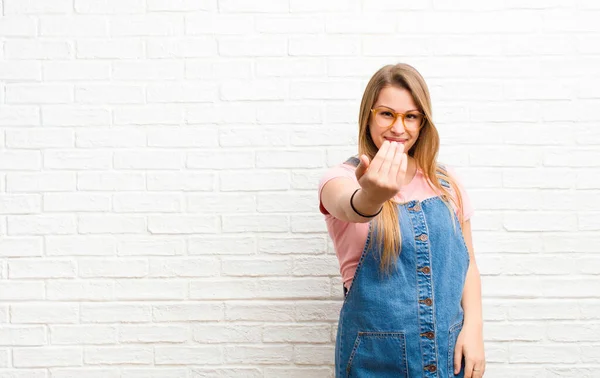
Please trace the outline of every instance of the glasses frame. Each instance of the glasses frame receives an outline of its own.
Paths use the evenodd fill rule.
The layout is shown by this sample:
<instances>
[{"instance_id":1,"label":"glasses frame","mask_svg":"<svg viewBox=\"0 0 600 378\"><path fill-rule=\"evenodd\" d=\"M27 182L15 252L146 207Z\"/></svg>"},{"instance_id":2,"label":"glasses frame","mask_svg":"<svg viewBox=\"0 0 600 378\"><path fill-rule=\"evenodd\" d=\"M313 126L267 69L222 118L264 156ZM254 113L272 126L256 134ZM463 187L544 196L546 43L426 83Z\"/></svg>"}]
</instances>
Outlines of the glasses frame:
<instances>
[{"instance_id":1,"label":"glasses frame","mask_svg":"<svg viewBox=\"0 0 600 378\"><path fill-rule=\"evenodd\" d=\"M401 116L402 121L403 125L406 128L410 128L406 125L405 121L405 117L407 113L398 113L386 107L379 107L377 108L371 108L370 110L372 114L376 117L377 111L380 110L386 110L393 114L394 115L394 119L392 123L388 126L385 128L389 128L391 127L397 122L398 116ZM409 113L417 113L424 117L421 121L421 122L417 128L421 128L423 125L424 121L427 117L426 115L418 111L410 111ZM380 127L385 127L378 124L376 124ZM376 119L375 118L375 123L377 123Z\"/></svg>"}]
</instances>

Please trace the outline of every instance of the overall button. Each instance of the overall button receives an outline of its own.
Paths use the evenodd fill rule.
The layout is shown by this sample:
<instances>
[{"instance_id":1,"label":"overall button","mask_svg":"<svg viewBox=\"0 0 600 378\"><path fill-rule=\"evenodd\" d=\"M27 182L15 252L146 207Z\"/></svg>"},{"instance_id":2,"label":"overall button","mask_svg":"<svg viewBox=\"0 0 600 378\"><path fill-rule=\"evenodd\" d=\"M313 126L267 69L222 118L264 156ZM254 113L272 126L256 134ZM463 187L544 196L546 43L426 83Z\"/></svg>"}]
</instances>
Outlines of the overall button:
<instances>
[{"instance_id":1,"label":"overall button","mask_svg":"<svg viewBox=\"0 0 600 378\"><path fill-rule=\"evenodd\" d=\"M435 372L437 369L436 365L432 365L434 364L425 366L425 370L429 371L430 372Z\"/></svg>"},{"instance_id":2,"label":"overall button","mask_svg":"<svg viewBox=\"0 0 600 378\"><path fill-rule=\"evenodd\" d=\"M426 274L429 274L431 271L430 267L426 266L425 267L418 269L421 271Z\"/></svg>"},{"instance_id":3,"label":"overall button","mask_svg":"<svg viewBox=\"0 0 600 378\"><path fill-rule=\"evenodd\" d=\"M431 298L428 298L424 300L419 300L419 303L424 303L429 306L433 305L431 304L433 303Z\"/></svg>"},{"instance_id":4,"label":"overall button","mask_svg":"<svg viewBox=\"0 0 600 378\"><path fill-rule=\"evenodd\" d=\"M423 234L421 235L416 239L423 241L427 241L428 239L428 238L427 234Z\"/></svg>"},{"instance_id":5,"label":"overall button","mask_svg":"<svg viewBox=\"0 0 600 378\"><path fill-rule=\"evenodd\" d=\"M417 212L421 210L421 207L419 203L416 203L413 207L409 208L409 210Z\"/></svg>"},{"instance_id":6,"label":"overall button","mask_svg":"<svg viewBox=\"0 0 600 378\"><path fill-rule=\"evenodd\" d=\"M421 333L421 336L427 337L429 339L433 339L434 337L434 332L424 332L426 333Z\"/></svg>"}]
</instances>

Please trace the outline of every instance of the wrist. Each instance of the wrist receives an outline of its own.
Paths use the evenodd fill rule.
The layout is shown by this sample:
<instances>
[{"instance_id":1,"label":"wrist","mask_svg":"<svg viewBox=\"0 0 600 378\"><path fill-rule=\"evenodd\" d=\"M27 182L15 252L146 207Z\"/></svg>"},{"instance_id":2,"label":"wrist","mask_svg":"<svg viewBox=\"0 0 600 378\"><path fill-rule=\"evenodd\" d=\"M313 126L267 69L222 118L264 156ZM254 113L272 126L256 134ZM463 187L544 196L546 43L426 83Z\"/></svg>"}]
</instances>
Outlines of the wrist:
<instances>
[{"instance_id":1,"label":"wrist","mask_svg":"<svg viewBox=\"0 0 600 378\"><path fill-rule=\"evenodd\" d=\"M463 327L467 328L471 328L482 329L483 327L483 321L480 319L465 319L463 323Z\"/></svg>"},{"instance_id":2,"label":"wrist","mask_svg":"<svg viewBox=\"0 0 600 378\"><path fill-rule=\"evenodd\" d=\"M366 192L362 188L358 188L354 193L352 197L350 202L354 212L361 216L370 218L375 216L379 214L383 207L383 203L379 203L371 200Z\"/></svg>"}]
</instances>

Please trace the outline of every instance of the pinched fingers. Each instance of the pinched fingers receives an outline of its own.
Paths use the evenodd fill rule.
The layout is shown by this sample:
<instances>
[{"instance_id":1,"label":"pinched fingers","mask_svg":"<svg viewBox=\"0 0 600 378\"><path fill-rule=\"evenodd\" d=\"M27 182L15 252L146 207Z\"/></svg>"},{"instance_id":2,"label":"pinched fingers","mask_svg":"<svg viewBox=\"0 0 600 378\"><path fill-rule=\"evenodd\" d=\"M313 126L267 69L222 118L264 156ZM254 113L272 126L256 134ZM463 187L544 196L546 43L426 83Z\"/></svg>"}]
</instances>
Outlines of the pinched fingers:
<instances>
[{"instance_id":1,"label":"pinched fingers","mask_svg":"<svg viewBox=\"0 0 600 378\"><path fill-rule=\"evenodd\" d=\"M399 189L402 185L406 174L408 158L404 152L404 145L398 144L394 157L392 161L389 173L389 178L391 182L395 182Z\"/></svg>"},{"instance_id":2,"label":"pinched fingers","mask_svg":"<svg viewBox=\"0 0 600 378\"><path fill-rule=\"evenodd\" d=\"M386 152L385 157L382 163L381 167L379 171L379 175L383 177L389 176L389 175L393 160L397 150L398 144L397 142L391 142L390 146L389 147Z\"/></svg>"},{"instance_id":3,"label":"pinched fingers","mask_svg":"<svg viewBox=\"0 0 600 378\"><path fill-rule=\"evenodd\" d=\"M390 147L390 142L386 140L383 143L374 157L370 165L370 171L372 172L376 172L380 171L382 165L385 159L387 152Z\"/></svg>"}]
</instances>

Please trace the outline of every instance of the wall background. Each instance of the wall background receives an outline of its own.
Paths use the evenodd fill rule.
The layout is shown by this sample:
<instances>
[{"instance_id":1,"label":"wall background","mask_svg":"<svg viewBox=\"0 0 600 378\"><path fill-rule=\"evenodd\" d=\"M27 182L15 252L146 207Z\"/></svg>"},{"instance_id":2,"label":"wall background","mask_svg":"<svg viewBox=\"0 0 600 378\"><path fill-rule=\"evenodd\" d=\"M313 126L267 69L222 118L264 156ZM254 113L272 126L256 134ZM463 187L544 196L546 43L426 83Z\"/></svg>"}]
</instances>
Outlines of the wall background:
<instances>
[{"instance_id":1,"label":"wall background","mask_svg":"<svg viewBox=\"0 0 600 378\"><path fill-rule=\"evenodd\" d=\"M413 65L425 76L432 94L434 114L442 139L441 160L457 167L476 207L473 223L475 249L483 280L487 377L597 377L600 361L600 101L600 3L592 0L417 1L299 0L3 0L0 25L0 378L125 377L332 377L333 343L342 294L337 261L317 207L316 185L321 172L355 152L358 106L366 81L381 65L403 61Z\"/></svg>"}]
</instances>

